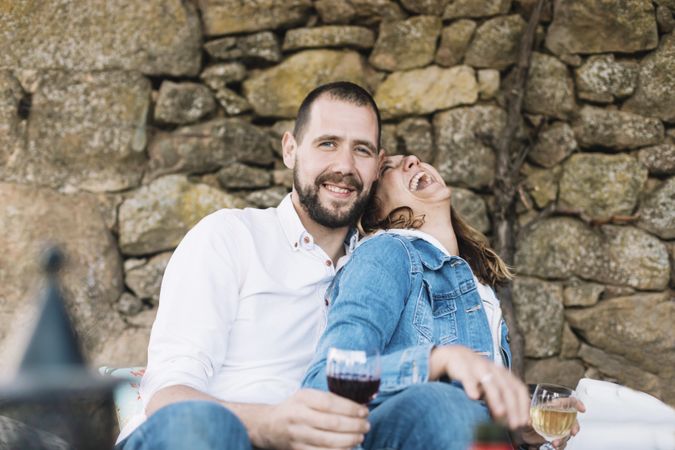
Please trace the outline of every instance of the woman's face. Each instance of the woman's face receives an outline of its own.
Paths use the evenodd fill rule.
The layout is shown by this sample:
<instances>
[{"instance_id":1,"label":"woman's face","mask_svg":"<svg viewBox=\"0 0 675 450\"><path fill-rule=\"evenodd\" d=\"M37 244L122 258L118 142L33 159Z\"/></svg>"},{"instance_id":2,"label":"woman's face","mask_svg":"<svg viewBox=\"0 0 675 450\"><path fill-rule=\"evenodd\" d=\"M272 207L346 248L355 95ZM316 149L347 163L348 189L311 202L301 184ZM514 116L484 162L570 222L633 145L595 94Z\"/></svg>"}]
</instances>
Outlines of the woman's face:
<instances>
[{"instance_id":1,"label":"woman's face","mask_svg":"<svg viewBox=\"0 0 675 450\"><path fill-rule=\"evenodd\" d=\"M385 158L380 171L380 175L376 195L381 205L381 219L398 207L406 206L411 208L415 214L432 214L440 204L450 204L451 191L435 168L428 164L420 162L416 156L407 156L397 155Z\"/></svg>"}]
</instances>

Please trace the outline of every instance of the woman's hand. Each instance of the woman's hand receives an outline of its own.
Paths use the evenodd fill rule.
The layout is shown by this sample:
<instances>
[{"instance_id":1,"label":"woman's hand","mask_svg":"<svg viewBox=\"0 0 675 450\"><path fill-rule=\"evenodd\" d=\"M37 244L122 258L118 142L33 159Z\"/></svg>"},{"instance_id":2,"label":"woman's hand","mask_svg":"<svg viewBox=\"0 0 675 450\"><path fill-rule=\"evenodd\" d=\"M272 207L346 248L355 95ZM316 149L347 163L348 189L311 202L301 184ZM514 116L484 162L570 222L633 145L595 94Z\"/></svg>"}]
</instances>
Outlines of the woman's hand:
<instances>
[{"instance_id":1,"label":"woman's hand","mask_svg":"<svg viewBox=\"0 0 675 450\"><path fill-rule=\"evenodd\" d=\"M536 449L545 442L545 438L541 437L532 427L530 423L529 425L517 433L520 441ZM572 436L573 437L581 430L577 419L574 424L569 435L563 438L557 439L551 442L551 445L557 450L563 450ZM586 407L580 400L575 399L576 403L575 406L578 412L586 412Z\"/></svg>"},{"instance_id":2,"label":"woman's hand","mask_svg":"<svg viewBox=\"0 0 675 450\"><path fill-rule=\"evenodd\" d=\"M454 380L461 382L468 397L475 400L481 399L485 400L494 419L504 423L512 430L528 425L530 401L527 387L506 369L479 355L467 347L456 345L434 347L430 356L430 380L436 380L445 375Z\"/></svg>"}]
</instances>

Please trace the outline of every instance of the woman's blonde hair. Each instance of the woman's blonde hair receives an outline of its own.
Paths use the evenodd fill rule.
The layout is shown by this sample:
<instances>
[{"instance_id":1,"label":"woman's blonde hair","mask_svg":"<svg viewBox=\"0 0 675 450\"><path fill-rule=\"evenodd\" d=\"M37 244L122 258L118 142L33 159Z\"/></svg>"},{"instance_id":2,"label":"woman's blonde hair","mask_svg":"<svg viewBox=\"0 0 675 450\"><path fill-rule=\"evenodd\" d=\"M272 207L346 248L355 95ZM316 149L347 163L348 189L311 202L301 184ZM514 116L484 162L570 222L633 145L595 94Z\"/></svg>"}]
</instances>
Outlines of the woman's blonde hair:
<instances>
[{"instance_id":1,"label":"woman's blonde hair","mask_svg":"<svg viewBox=\"0 0 675 450\"><path fill-rule=\"evenodd\" d=\"M480 281L493 287L504 283L514 277L508 266L490 246L489 242L485 235L468 224L455 210L451 207L451 221L457 240L460 257L467 261L476 276ZM415 215L412 209L406 206L397 208L390 212L382 219L378 219L381 215L381 205L377 197L373 196L357 226L360 233L364 235L371 234L378 230L395 229L419 229L424 223L425 215Z\"/></svg>"}]
</instances>

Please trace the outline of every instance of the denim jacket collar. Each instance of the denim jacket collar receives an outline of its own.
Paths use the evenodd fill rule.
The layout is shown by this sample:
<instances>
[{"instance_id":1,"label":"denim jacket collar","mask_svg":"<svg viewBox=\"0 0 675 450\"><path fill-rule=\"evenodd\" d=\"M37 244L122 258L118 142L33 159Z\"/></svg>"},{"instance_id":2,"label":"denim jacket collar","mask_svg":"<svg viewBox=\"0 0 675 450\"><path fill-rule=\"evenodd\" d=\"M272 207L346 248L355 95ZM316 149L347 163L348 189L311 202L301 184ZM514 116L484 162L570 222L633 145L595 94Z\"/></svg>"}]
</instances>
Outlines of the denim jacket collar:
<instances>
[{"instance_id":1,"label":"denim jacket collar","mask_svg":"<svg viewBox=\"0 0 675 450\"><path fill-rule=\"evenodd\" d=\"M438 240L429 234L419 230L399 229L391 229L386 232L405 236L410 239L418 250L421 262L428 269L433 270L437 270L447 262L453 259L461 259L460 257L447 254Z\"/></svg>"}]
</instances>

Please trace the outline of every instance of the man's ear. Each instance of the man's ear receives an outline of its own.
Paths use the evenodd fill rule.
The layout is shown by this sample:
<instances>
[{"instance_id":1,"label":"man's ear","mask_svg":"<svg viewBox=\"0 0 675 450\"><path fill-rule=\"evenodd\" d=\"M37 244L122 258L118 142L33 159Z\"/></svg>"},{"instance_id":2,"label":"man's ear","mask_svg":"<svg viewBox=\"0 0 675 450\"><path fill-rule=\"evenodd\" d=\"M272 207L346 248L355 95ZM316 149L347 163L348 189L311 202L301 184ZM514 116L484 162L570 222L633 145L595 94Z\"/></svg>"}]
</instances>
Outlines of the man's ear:
<instances>
[{"instance_id":1,"label":"man's ear","mask_svg":"<svg viewBox=\"0 0 675 450\"><path fill-rule=\"evenodd\" d=\"M286 167L293 170L295 163L295 154L297 149L297 145L296 141L294 137L290 132L286 131L282 137L282 150L283 160Z\"/></svg>"}]
</instances>

